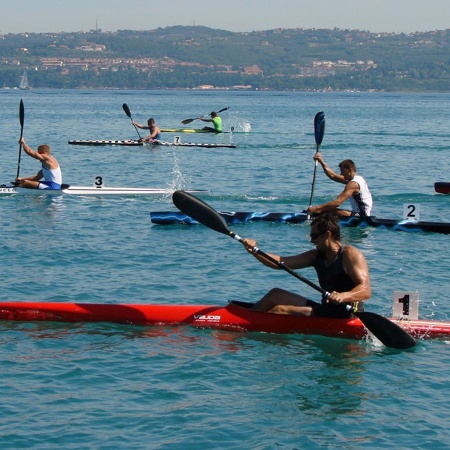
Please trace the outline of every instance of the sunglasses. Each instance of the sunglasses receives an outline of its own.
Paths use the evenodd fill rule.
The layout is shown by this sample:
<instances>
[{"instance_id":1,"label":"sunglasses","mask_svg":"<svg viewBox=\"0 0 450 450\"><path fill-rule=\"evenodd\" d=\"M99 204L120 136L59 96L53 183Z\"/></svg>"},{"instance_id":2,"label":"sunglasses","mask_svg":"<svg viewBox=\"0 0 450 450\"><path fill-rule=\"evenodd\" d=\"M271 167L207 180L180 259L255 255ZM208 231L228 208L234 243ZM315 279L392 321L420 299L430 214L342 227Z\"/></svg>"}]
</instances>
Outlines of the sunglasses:
<instances>
[{"instance_id":1,"label":"sunglasses","mask_svg":"<svg viewBox=\"0 0 450 450\"><path fill-rule=\"evenodd\" d=\"M310 236L311 240L315 240L316 239L320 236L326 233L326 231L321 232L311 233Z\"/></svg>"}]
</instances>

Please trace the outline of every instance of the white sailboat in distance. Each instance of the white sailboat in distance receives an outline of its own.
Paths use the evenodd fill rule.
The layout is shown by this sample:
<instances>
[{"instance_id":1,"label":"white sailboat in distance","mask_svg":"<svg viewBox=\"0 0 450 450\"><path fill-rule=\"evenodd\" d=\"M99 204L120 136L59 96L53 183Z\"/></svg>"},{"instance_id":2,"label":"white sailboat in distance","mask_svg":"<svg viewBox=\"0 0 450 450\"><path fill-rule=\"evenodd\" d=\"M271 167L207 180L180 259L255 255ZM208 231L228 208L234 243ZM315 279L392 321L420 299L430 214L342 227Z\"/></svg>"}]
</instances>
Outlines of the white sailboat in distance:
<instances>
[{"instance_id":1,"label":"white sailboat in distance","mask_svg":"<svg viewBox=\"0 0 450 450\"><path fill-rule=\"evenodd\" d=\"M21 81L19 87L19 89L23 90L27 90L31 89L31 88L28 81L27 71L25 70L22 76Z\"/></svg>"}]
</instances>

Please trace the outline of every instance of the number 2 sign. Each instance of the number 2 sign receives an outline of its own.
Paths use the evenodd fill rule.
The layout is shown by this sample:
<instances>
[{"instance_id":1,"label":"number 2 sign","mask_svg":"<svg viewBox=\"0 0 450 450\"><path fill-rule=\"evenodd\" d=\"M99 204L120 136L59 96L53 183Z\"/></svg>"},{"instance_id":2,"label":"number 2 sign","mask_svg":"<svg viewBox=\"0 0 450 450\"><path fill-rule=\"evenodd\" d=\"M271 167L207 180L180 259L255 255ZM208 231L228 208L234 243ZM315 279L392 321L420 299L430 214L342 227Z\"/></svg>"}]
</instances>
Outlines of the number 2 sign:
<instances>
[{"instance_id":1,"label":"number 2 sign","mask_svg":"<svg viewBox=\"0 0 450 450\"><path fill-rule=\"evenodd\" d=\"M403 219L408 220L419 221L420 219L420 204L417 204L407 203L403 205Z\"/></svg>"}]
</instances>

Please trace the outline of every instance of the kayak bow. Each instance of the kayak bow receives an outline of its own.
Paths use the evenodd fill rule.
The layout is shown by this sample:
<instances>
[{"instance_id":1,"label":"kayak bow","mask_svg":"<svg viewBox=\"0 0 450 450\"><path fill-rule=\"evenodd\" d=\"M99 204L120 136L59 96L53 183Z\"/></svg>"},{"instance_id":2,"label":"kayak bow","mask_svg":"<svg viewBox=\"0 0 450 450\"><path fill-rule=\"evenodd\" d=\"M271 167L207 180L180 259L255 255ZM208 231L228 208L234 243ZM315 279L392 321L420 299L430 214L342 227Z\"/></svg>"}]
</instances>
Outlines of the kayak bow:
<instances>
[{"instance_id":1,"label":"kayak bow","mask_svg":"<svg viewBox=\"0 0 450 450\"><path fill-rule=\"evenodd\" d=\"M443 194L450 194L450 182L435 182L434 184L435 192Z\"/></svg>"}]
</instances>

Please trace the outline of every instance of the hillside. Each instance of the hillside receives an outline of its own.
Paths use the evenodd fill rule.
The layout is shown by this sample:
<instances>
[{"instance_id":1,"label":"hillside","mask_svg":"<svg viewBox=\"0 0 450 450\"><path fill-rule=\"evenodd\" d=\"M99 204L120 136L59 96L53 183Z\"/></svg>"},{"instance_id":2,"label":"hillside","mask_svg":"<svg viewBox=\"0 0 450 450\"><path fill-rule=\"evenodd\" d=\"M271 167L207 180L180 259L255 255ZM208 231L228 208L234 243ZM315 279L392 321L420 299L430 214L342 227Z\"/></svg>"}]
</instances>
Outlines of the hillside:
<instances>
[{"instance_id":1,"label":"hillside","mask_svg":"<svg viewBox=\"0 0 450 450\"><path fill-rule=\"evenodd\" d=\"M105 33L100 30L93 30L89 32L12 34L0 35L0 87L17 87L23 71L27 69L30 85L35 88L191 89L197 88L294 90L348 90L435 91L448 92L450 88L450 30L408 34L374 33L359 30L321 29L279 29L238 33L198 26L177 26L146 31L121 30Z\"/></svg>"}]
</instances>

